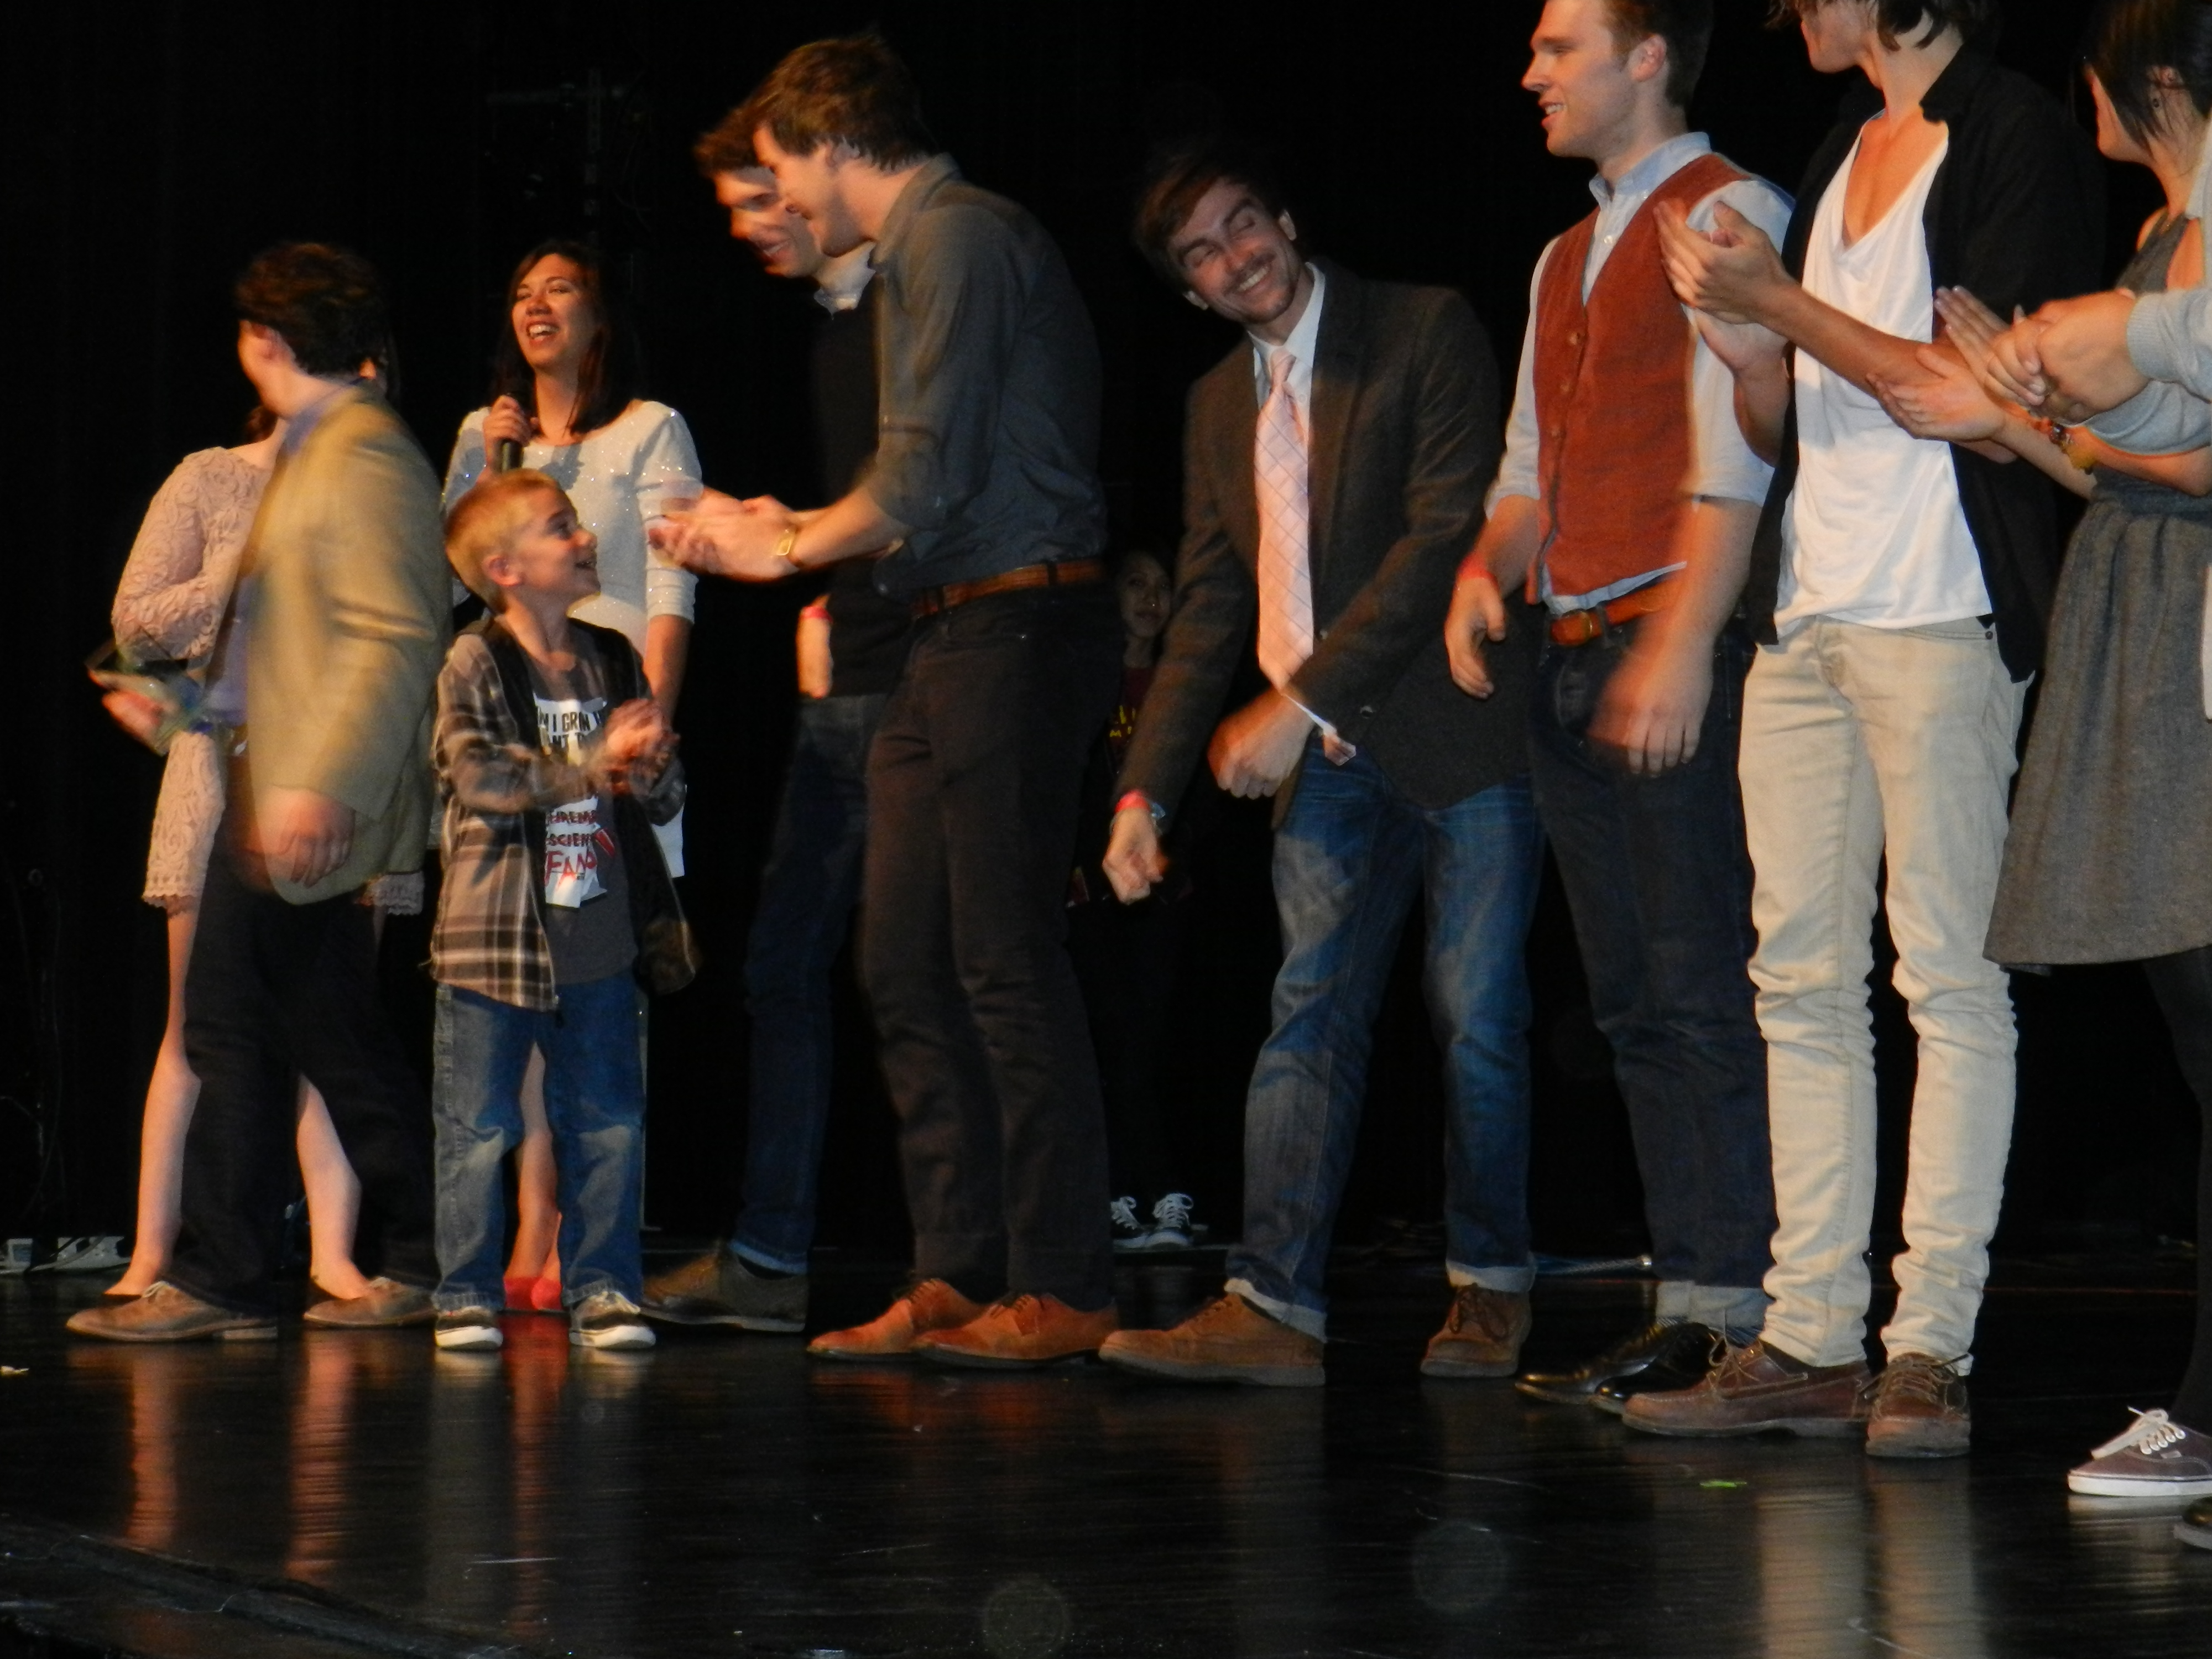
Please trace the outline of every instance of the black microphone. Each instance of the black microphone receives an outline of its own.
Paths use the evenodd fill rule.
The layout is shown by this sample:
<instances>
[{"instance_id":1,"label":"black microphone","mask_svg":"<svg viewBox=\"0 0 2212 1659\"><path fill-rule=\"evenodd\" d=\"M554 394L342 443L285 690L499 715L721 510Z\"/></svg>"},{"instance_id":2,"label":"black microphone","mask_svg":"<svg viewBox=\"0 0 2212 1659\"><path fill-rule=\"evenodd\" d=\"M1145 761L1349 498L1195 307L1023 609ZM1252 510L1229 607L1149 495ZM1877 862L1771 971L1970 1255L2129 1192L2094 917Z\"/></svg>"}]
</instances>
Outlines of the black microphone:
<instances>
[{"instance_id":1,"label":"black microphone","mask_svg":"<svg viewBox=\"0 0 2212 1659\"><path fill-rule=\"evenodd\" d=\"M521 465L522 456L521 447L514 440L507 439L500 441L497 448L495 471L504 472L517 470Z\"/></svg>"}]
</instances>

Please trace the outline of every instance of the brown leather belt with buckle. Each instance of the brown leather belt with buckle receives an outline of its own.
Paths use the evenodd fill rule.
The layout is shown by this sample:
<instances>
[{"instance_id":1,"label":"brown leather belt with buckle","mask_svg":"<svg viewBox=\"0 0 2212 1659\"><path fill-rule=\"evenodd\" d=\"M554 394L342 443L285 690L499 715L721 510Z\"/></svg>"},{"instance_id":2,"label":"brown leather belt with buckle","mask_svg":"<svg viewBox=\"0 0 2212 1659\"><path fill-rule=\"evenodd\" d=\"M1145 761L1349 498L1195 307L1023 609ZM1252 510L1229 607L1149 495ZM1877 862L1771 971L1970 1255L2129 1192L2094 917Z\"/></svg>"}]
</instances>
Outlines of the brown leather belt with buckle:
<instances>
[{"instance_id":1,"label":"brown leather belt with buckle","mask_svg":"<svg viewBox=\"0 0 2212 1659\"><path fill-rule=\"evenodd\" d=\"M1084 585L1103 580L1106 573L1105 560L1095 557L1032 564L971 581L922 589L910 599L913 614L921 619L992 594L1024 589Z\"/></svg>"},{"instance_id":2,"label":"brown leather belt with buckle","mask_svg":"<svg viewBox=\"0 0 2212 1659\"><path fill-rule=\"evenodd\" d=\"M1558 645L1570 647L1583 645L1601 636L1611 628L1618 628L1638 618L1665 610L1671 604L1674 582L1671 577L1655 581L1603 605L1571 611L1553 619L1550 625L1551 639Z\"/></svg>"}]
</instances>

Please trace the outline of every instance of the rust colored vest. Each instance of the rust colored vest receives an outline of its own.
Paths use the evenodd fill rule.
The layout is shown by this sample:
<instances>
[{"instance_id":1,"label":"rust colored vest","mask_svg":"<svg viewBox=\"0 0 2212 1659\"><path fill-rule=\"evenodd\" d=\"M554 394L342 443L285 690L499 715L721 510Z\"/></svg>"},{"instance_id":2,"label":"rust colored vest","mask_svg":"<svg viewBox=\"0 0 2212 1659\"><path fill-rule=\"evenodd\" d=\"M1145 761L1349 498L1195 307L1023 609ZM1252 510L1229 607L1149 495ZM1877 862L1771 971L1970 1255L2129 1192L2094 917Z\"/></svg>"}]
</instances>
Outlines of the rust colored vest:
<instances>
[{"instance_id":1,"label":"rust colored vest","mask_svg":"<svg viewBox=\"0 0 2212 1659\"><path fill-rule=\"evenodd\" d=\"M1539 434L1540 509L1546 544L1542 557L1555 593L1569 596L1594 592L1669 562L1679 517L1689 502L1685 483L1692 461L1691 376L1696 338L1662 269L1654 207L1665 200L1689 207L1719 188L1748 175L1709 153L1679 170L1653 192L1625 228L1584 301L1582 277L1598 216L1594 212L1558 240L1538 292L1533 386ZM1538 595L1536 572L1531 568L1529 599Z\"/></svg>"}]
</instances>

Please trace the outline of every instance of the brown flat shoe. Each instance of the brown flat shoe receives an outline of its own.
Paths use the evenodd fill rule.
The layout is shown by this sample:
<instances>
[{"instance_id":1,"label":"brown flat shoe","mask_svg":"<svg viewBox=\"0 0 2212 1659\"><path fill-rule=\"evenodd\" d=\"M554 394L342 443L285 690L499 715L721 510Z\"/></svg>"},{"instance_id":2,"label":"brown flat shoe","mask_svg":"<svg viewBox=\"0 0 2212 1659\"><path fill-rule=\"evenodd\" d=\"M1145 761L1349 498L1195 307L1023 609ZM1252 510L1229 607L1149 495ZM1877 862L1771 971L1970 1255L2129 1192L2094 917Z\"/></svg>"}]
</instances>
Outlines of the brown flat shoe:
<instances>
[{"instance_id":1,"label":"brown flat shoe","mask_svg":"<svg viewBox=\"0 0 2212 1659\"><path fill-rule=\"evenodd\" d=\"M115 1341L148 1343L209 1340L272 1340L277 1332L274 1316L241 1314L204 1302L164 1281L156 1281L145 1293L125 1303L83 1308L67 1322L67 1329L76 1334Z\"/></svg>"},{"instance_id":2,"label":"brown flat shoe","mask_svg":"<svg viewBox=\"0 0 2212 1659\"><path fill-rule=\"evenodd\" d=\"M1962 1455L1971 1449L1971 1410L1966 1382L1953 1364L1916 1353L1895 1356L1866 1391L1869 1396L1866 1450L1870 1457L1929 1458Z\"/></svg>"},{"instance_id":3,"label":"brown flat shoe","mask_svg":"<svg viewBox=\"0 0 2212 1659\"><path fill-rule=\"evenodd\" d=\"M908 1357L917 1336L966 1324L985 1312L985 1305L969 1300L945 1280L933 1279L921 1282L898 1297L884 1313L866 1324L822 1334L809 1344L806 1352L811 1357L845 1360L874 1360Z\"/></svg>"},{"instance_id":4,"label":"brown flat shoe","mask_svg":"<svg viewBox=\"0 0 2212 1659\"><path fill-rule=\"evenodd\" d=\"M348 1298L329 1297L310 1307L302 1315L303 1323L326 1328L355 1329L387 1328L433 1323L437 1314L428 1291L380 1276L368 1281L368 1289L362 1295Z\"/></svg>"},{"instance_id":5,"label":"brown flat shoe","mask_svg":"<svg viewBox=\"0 0 2212 1659\"><path fill-rule=\"evenodd\" d=\"M1325 1380L1322 1341L1263 1314L1234 1293L1225 1293L1179 1325L1167 1331L1121 1331L1100 1344L1100 1358L1127 1370L1176 1380L1237 1382L1274 1387L1320 1387Z\"/></svg>"},{"instance_id":6,"label":"brown flat shoe","mask_svg":"<svg viewBox=\"0 0 2212 1659\"><path fill-rule=\"evenodd\" d=\"M1720 1363L1696 1386L1677 1390L1640 1393L1627 1401L1621 1417L1629 1426L1651 1433L1693 1437L1735 1437L1781 1430L1808 1437L1852 1437L1863 1431L1865 1416L1863 1389L1869 1373L1863 1361L1828 1367L1813 1367L1760 1341L1729 1349Z\"/></svg>"},{"instance_id":7,"label":"brown flat shoe","mask_svg":"<svg viewBox=\"0 0 2212 1659\"><path fill-rule=\"evenodd\" d=\"M1501 1291L1471 1285L1458 1288L1443 1326L1431 1340L1419 1370L1425 1376L1449 1379L1510 1377L1517 1369L1520 1352L1533 1324L1529 1294Z\"/></svg>"},{"instance_id":8,"label":"brown flat shoe","mask_svg":"<svg viewBox=\"0 0 2212 1659\"><path fill-rule=\"evenodd\" d=\"M1118 1310L1112 1301L1096 1311L1080 1311L1049 1295L1019 1294L1003 1298L966 1323L921 1335L912 1343L913 1353L945 1365L1006 1369L1034 1367L1095 1352L1103 1340L1118 1330Z\"/></svg>"}]
</instances>

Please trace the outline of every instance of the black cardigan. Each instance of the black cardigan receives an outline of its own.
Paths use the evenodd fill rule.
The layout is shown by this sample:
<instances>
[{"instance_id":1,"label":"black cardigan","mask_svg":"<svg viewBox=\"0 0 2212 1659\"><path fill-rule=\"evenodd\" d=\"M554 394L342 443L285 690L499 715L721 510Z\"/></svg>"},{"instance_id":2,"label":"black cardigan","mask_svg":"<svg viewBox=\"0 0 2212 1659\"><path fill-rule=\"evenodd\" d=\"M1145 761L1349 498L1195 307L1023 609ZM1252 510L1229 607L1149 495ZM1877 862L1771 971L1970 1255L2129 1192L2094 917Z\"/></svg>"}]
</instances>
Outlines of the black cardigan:
<instances>
[{"instance_id":1,"label":"black cardigan","mask_svg":"<svg viewBox=\"0 0 2212 1659\"><path fill-rule=\"evenodd\" d=\"M1948 149L1928 195L1923 220L1934 284L1966 288L1999 314L2097 289L2104 235L2103 173L2094 150L2067 111L2033 82L1995 63L1984 47L1970 41L1932 85L1921 104L1925 115L1948 127ZM1997 463L1954 445L1952 453L1964 516L1978 550L2003 659L2016 680L2032 676L2040 664L2059 555L2050 484L2025 462ZM1778 462L1754 541L1745 599L1745 612L1759 640L1774 641L1784 514L1798 472L1798 444L1794 400L1786 417ZM1801 280L1812 225L1825 192L1848 155L1862 125L1882 106L1879 94L1862 82L1844 100L1839 121L1814 155L1800 187L1782 254L1790 273Z\"/></svg>"}]
</instances>

